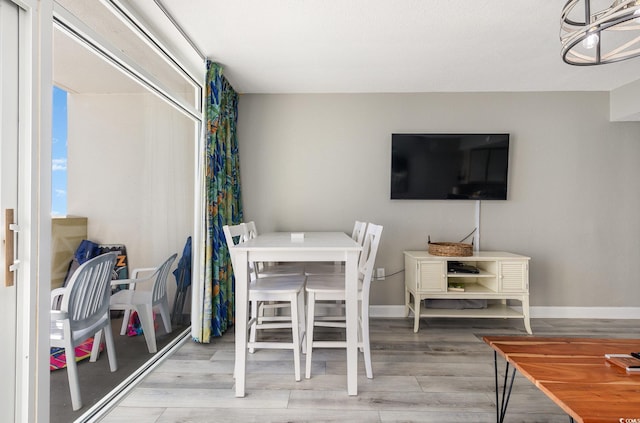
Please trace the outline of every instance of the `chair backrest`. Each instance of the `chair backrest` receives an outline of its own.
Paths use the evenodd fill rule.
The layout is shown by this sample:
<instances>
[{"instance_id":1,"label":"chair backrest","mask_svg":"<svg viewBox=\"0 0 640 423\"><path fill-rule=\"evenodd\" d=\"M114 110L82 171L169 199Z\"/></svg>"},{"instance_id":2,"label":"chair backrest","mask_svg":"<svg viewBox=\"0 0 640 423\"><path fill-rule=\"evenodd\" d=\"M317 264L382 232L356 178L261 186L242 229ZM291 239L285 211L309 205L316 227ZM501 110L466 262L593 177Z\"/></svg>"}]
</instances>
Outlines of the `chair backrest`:
<instances>
[{"instance_id":1,"label":"chair backrest","mask_svg":"<svg viewBox=\"0 0 640 423\"><path fill-rule=\"evenodd\" d=\"M62 301L60 309L67 313L71 331L80 330L90 326L99 321L106 315L108 316L112 274L118 253L114 252L100 255L85 262L77 268L69 280Z\"/></svg>"},{"instance_id":2,"label":"chair backrest","mask_svg":"<svg viewBox=\"0 0 640 423\"><path fill-rule=\"evenodd\" d=\"M355 222L352 234L352 238L362 246L363 245L367 224L366 222L356 221Z\"/></svg>"},{"instance_id":3,"label":"chair backrest","mask_svg":"<svg viewBox=\"0 0 640 423\"><path fill-rule=\"evenodd\" d=\"M165 299L167 295L167 279L169 272L170 268L177 256L177 253L175 253L167 259L154 273L153 277L155 277L155 279L152 291L152 304L154 305L159 303Z\"/></svg>"},{"instance_id":4,"label":"chair backrest","mask_svg":"<svg viewBox=\"0 0 640 423\"><path fill-rule=\"evenodd\" d=\"M258 276L264 269L264 264L261 262L250 262L249 267L251 275L252 280L258 277ZM246 239L252 239L257 237L258 235L257 227L254 221L250 221L245 223L246 227Z\"/></svg>"},{"instance_id":5,"label":"chair backrest","mask_svg":"<svg viewBox=\"0 0 640 423\"><path fill-rule=\"evenodd\" d=\"M258 236L257 227L254 221L251 221L244 223L246 226L246 238L248 239L252 239L257 237Z\"/></svg>"},{"instance_id":6,"label":"chair backrest","mask_svg":"<svg viewBox=\"0 0 640 423\"><path fill-rule=\"evenodd\" d=\"M235 256L233 252L233 247L239 243L244 241L248 239L249 235L246 223L241 223L236 225L224 225L223 230L225 237L226 242L229 252L232 264L232 267L235 267Z\"/></svg>"},{"instance_id":7,"label":"chair backrest","mask_svg":"<svg viewBox=\"0 0 640 423\"><path fill-rule=\"evenodd\" d=\"M359 277L362 282L362 292L363 302L368 303L369 299L370 285L372 280L376 257L383 228L382 226L371 223L369 223L364 238L363 248L360 255L359 266L358 264Z\"/></svg>"}]
</instances>

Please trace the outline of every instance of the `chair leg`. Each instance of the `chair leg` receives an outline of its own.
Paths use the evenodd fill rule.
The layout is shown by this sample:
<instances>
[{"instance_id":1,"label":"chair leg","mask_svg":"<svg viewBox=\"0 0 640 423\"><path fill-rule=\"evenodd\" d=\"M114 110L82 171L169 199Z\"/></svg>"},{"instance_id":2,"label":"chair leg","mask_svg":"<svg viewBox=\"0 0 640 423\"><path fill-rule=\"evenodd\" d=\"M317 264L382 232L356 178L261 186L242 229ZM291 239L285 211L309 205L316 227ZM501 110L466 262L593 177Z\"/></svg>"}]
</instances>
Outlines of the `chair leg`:
<instances>
[{"instance_id":1,"label":"chair leg","mask_svg":"<svg viewBox=\"0 0 640 423\"><path fill-rule=\"evenodd\" d=\"M94 362L99 358L102 330L100 330L94 335L94 339L90 358L90 362Z\"/></svg>"},{"instance_id":2,"label":"chair leg","mask_svg":"<svg viewBox=\"0 0 640 423\"><path fill-rule=\"evenodd\" d=\"M168 300L159 304L157 307L164 325L164 330L165 328L166 333L171 333L172 331L171 321L169 307Z\"/></svg>"},{"instance_id":3,"label":"chair leg","mask_svg":"<svg viewBox=\"0 0 640 423\"><path fill-rule=\"evenodd\" d=\"M300 332L300 344L302 349L302 353L306 354L307 348L305 336L306 336L306 316L305 295L305 291L303 288L298 295L298 312Z\"/></svg>"},{"instance_id":4,"label":"chair leg","mask_svg":"<svg viewBox=\"0 0 640 423\"><path fill-rule=\"evenodd\" d=\"M314 325L315 301L315 294L309 292L307 298L307 315L306 344L306 359L305 374L305 378L309 379L311 375L311 364L312 358L313 338Z\"/></svg>"},{"instance_id":5,"label":"chair leg","mask_svg":"<svg viewBox=\"0 0 640 423\"><path fill-rule=\"evenodd\" d=\"M106 350L108 358L110 369L111 372L115 372L118 368L116 354L115 345L112 331L110 327L105 327L102 331L105 335Z\"/></svg>"},{"instance_id":6,"label":"chair leg","mask_svg":"<svg viewBox=\"0 0 640 423\"><path fill-rule=\"evenodd\" d=\"M136 306L140 320L141 325L147 346L150 353L156 353L157 349L155 336L154 319L154 315L153 308L150 304L140 305L140 304Z\"/></svg>"},{"instance_id":7,"label":"chair leg","mask_svg":"<svg viewBox=\"0 0 640 423\"><path fill-rule=\"evenodd\" d=\"M367 378L372 379L373 377L371 357L370 343L369 326L369 317L368 304L363 303L362 306L360 326L362 334L362 339L363 351L365 366L366 374Z\"/></svg>"},{"instance_id":8,"label":"chair leg","mask_svg":"<svg viewBox=\"0 0 640 423\"><path fill-rule=\"evenodd\" d=\"M70 342L65 345L65 358L67 370L72 405L73 411L79 410L82 406L81 394L79 386L77 366L74 346Z\"/></svg>"},{"instance_id":9,"label":"chair leg","mask_svg":"<svg viewBox=\"0 0 640 423\"><path fill-rule=\"evenodd\" d=\"M120 335L126 335L127 330L130 317L131 313L131 309L126 309L125 311L124 309L124 314L122 323L121 328Z\"/></svg>"},{"instance_id":10,"label":"chair leg","mask_svg":"<svg viewBox=\"0 0 640 423\"><path fill-rule=\"evenodd\" d=\"M294 360L294 365L295 381L301 381L300 372L300 366L301 362L300 357L301 350L300 341L299 313L298 312L299 308L298 303L298 293L292 295L291 302L291 318L293 350Z\"/></svg>"},{"instance_id":11,"label":"chair leg","mask_svg":"<svg viewBox=\"0 0 640 423\"><path fill-rule=\"evenodd\" d=\"M257 326L258 320L258 301L251 301L251 318L254 318L254 322L250 328L249 343L251 344L255 343L256 339ZM249 353L253 354L255 352L255 348L253 346L249 348Z\"/></svg>"}]
</instances>

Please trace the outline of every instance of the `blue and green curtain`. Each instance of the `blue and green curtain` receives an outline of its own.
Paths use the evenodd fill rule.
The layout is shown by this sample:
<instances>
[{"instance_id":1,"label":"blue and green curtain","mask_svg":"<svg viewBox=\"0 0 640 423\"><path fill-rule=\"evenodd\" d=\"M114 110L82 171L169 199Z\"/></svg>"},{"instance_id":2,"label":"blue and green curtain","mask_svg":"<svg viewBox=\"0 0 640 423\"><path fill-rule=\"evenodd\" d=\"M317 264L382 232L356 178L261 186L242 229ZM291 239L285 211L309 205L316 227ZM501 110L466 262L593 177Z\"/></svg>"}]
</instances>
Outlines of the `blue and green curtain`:
<instances>
[{"instance_id":1,"label":"blue and green curtain","mask_svg":"<svg viewBox=\"0 0 640 423\"><path fill-rule=\"evenodd\" d=\"M201 315L202 320L200 330L193 334L195 342L208 343L212 337L221 336L234 322L235 311L233 271L222 227L228 224L239 224L243 218L240 183L237 131L238 95L223 75L222 67L218 64L207 61L205 104L205 113L203 178L204 196L204 244L201 248L201 262L204 266L202 286L204 291Z\"/></svg>"}]
</instances>

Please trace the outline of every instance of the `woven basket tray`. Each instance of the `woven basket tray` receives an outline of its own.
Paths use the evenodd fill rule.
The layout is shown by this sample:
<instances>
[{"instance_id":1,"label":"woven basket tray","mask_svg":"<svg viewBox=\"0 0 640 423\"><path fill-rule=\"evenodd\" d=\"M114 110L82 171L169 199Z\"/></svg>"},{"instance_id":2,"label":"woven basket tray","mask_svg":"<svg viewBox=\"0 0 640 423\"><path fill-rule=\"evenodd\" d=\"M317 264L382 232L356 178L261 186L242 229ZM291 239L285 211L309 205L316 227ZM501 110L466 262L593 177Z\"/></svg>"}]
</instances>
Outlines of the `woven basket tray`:
<instances>
[{"instance_id":1,"label":"woven basket tray","mask_svg":"<svg viewBox=\"0 0 640 423\"><path fill-rule=\"evenodd\" d=\"M473 244L461 243L439 242L428 242L428 250L429 254L439 256L462 257L473 256Z\"/></svg>"}]
</instances>

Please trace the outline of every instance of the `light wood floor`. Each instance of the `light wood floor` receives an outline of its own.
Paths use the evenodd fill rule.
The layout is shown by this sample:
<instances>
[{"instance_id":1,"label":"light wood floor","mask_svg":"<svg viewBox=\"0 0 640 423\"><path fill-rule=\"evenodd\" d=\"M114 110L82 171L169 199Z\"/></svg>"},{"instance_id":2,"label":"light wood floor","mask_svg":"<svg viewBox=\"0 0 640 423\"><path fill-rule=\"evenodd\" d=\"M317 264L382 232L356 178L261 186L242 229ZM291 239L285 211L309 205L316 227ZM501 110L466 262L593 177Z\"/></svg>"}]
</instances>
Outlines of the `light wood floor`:
<instances>
[{"instance_id":1,"label":"light wood floor","mask_svg":"<svg viewBox=\"0 0 640 423\"><path fill-rule=\"evenodd\" d=\"M496 421L495 404L493 350L480 339L485 335L526 335L521 320L467 319L422 319L420 333L413 334L411 319L371 319L374 379L367 379L360 359L359 396L351 397L346 394L346 364L344 350L314 349L312 378L298 382L294 381L292 353L288 351L262 350L249 355L245 398L235 398L233 373L234 359L234 335L232 331L206 345L188 342L133 390L103 421L109 423L134 421L140 423L197 422L454 422L476 423ZM639 320L538 319L531 319L535 336L575 336L639 338ZM506 422L569 422L569 417L522 376L517 375L506 417ZM504 362L500 361L499 366L502 371Z\"/></svg>"}]
</instances>

